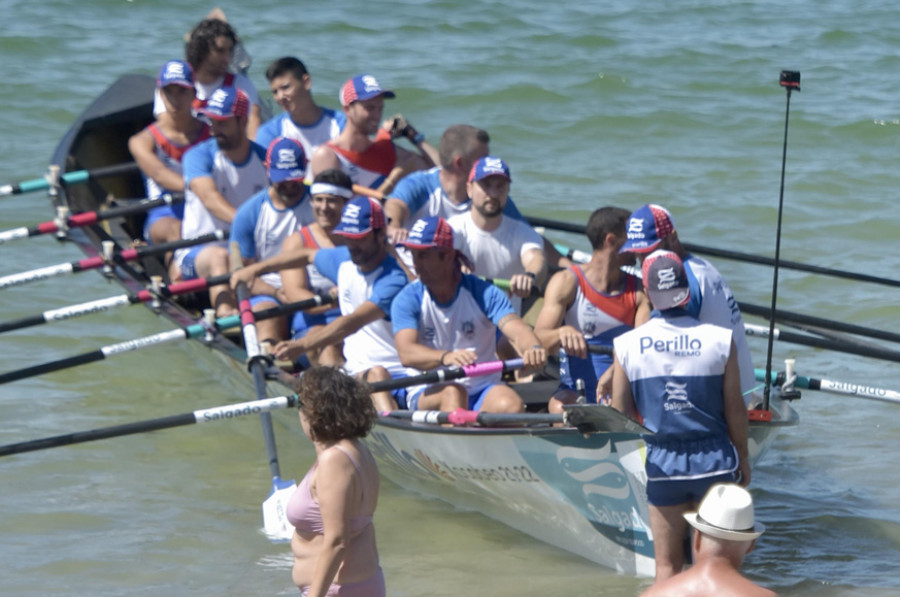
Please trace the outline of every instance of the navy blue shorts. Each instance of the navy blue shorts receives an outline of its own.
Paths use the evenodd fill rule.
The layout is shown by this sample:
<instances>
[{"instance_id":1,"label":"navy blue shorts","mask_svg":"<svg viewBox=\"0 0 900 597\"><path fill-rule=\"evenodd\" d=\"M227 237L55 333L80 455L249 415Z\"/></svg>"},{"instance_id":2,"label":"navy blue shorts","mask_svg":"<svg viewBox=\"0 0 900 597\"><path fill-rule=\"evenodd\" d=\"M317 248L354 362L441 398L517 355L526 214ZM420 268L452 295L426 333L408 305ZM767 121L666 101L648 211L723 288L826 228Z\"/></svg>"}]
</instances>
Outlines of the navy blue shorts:
<instances>
[{"instance_id":1,"label":"navy blue shorts","mask_svg":"<svg viewBox=\"0 0 900 597\"><path fill-rule=\"evenodd\" d=\"M649 504L659 507L672 506L690 502L699 503L713 484L720 483L733 483L736 479L736 473L731 472L702 478L685 480L647 480L647 495Z\"/></svg>"}]
</instances>

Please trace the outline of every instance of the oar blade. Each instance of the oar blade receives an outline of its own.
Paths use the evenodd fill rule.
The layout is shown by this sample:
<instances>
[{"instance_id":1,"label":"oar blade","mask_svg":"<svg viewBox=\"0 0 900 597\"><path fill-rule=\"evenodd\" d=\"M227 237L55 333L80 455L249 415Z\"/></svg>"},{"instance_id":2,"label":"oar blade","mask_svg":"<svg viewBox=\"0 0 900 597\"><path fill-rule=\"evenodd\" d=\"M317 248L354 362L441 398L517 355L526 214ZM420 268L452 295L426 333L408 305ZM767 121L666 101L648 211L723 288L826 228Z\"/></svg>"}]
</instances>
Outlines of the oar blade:
<instances>
[{"instance_id":1,"label":"oar blade","mask_svg":"<svg viewBox=\"0 0 900 597\"><path fill-rule=\"evenodd\" d=\"M276 476L273 480L273 485L269 496L262 504L264 531L268 538L273 541L289 541L292 537L294 529L287 519L287 505L297 486L294 480L283 480Z\"/></svg>"}]
</instances>

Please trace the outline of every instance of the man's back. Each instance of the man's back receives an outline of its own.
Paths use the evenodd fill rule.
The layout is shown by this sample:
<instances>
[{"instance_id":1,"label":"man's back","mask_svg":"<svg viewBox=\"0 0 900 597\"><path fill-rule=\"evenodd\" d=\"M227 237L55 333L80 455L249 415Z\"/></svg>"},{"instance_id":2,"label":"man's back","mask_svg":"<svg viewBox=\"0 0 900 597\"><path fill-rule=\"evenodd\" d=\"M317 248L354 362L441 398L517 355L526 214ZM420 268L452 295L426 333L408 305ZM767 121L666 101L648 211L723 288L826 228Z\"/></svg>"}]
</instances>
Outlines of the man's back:
<instances>
[{"instance_id":1,"label":"man's back","mask_svg":"<svg viewBox=\"0 0 900 597\"><path fill-rule=\"evenodd\" d=\"M726 558L700 560L691 568L675 576L654 585L640 596L642 597L775 597L777 593L759 586L742 576Z\"/></svg>"}]
</instances>

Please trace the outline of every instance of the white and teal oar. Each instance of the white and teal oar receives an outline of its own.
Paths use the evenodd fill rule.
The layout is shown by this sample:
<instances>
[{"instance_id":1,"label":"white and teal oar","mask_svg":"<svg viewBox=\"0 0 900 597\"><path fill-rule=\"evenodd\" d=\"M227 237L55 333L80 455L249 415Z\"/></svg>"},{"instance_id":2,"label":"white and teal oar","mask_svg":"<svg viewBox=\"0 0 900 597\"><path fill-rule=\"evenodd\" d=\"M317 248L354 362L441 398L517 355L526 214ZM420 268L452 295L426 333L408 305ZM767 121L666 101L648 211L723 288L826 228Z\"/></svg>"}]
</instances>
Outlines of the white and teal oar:
<instances>
[{"instance_id":1,"label":"white and teal oar","mask_svg":"<svg viewBox=\"0 0 900 597\"><path fill-rule=\"evenodd\" d=\"M134 161L120 164L98 168L67 172L60 177L65 184L73 184L84 183L91 179L97 179L135 172L139 169ZM52 173L44 177L11 184L0 185L0 196L23 194L48 189L57 184Z\"/></svg>"},{"instance_id":2,"label":"white and teal oar","mask_svg":"<svg viewBox=\"0 0 900 597\"><path fill-rule=\"evenodd\" d=\"M793 383L794 387L835 394L853 396L874 400L900 404L900 391L893 390L853 383L797 376ZM765 369L754 369L757 381L765 381ZM784 382L784 374L772 374L772 383L779 384Z\"/></svg>"}]
</instances>

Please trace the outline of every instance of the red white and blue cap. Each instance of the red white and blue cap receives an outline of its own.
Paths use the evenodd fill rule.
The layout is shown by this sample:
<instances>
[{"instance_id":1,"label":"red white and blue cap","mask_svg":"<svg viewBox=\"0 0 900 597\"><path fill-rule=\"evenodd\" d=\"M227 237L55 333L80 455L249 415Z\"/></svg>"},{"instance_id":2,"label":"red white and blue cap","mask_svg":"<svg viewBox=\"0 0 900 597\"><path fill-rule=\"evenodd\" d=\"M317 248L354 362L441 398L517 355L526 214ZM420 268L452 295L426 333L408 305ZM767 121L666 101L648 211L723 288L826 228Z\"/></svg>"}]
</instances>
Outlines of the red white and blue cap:
<instances>
[{"instance_id":1,"label":"red white and blue cap","mask_svg":"<svg viewBox=\"0 0 900 597\"><path fill-rule=\"evenodd\" d=\"M377 200L367 197L358 196L345 205L340 221L333 231L337 235L353 238L362 238L373 230L385 228L386 224L384 212L380 204Z\"/></svg>"},{"instance_id":2,"label":"red white and blue cap","mask_svg":"<svg viewBox=\"0 0 900 597\"><path fill-rule=\"evenodd\" d=\"M643 262L642 266L643 282L649 297L654 307L661 311L685 305L690 299L689 283L684 268L682 260L672 251L658 250L651 253Z\"/></svg>"},{"instance_id":3,"label":"red white and blue cap","mask_svg":"<svg viewBox=\"0 0 900 597\"><path fill-rule=\"evenodd\" d=\"M629 252L642 253L647 253L656 249L663 240L675 231L674 225L671 214L663 207L653 204L647 204L632 213L627 223L626 234L626 241L619 251L621 253Z\"/></svg>"},{"instance_id":4,"label":"red white and blue cap","mask_svg":"<svg viewBox=\"0 0 900 597\"><path fill-rule=\"evenodd\" d=\"M225 120L236 117L247 117L249 113L250 102L248 97L244 91L231 86L226 86L215 90L208 99L206 105L199 109L200 113L214 120Z\"/></svg>"},{"instance_id":5,"label":"red white and blue cap","mask_svg":"<svg viewBox=\"0 0 900 597\"><path fill-rule=\"evenodd\" d=\"M468 180L470 182L479 181L490 176L501 176L511 181L510 170L507 164L500 158L493 156L485 156L474 163L469 173Z\"/></svg>"},{"instance_id":6,"label":"red white and blue cap","mask_svg":"<svg viewBox=\"0 0 900 597\"><path fill-rule=\"evenodd\" d=\"M451 227L444 218L437 216L430 216L416 221L410 230L406 240L397 245L413 249L446 248L453 248L453 231Z\"/></svg>"},{"instance_id":7,"label":"red white and blue cap","mask_svg":"<svg viewBox=\"0 0 900 597\"><path fill-rule=\"evenodd\" d=\"M339 94L339 100L342 106L348 106L355 101L363 101L371 99L378 96L383 96L387 99L395 98L395 92L383 89L373 75L362 74L354 77L345 82Z\"/></svg>"},{"instance_id":8,"label":"red white and blue cap","mask_svg":"<svg viewBox=\"0 0 900 597\"><path fill-rule=\"evenodd\" d=\"M270 181L274 184L286 181L302 181L305 177L307 162L304 150L301 144L296 140L283 137L276 137L269 145L266 156L266 164Z\"/></svg>"},{"instance_id":9,"label":"red white and blue cap","mask_svg":"<svg viewBox=\"0 0 900 597\"><path fill-rule=\"evenodd\" d=\"M169 85L176 85L193 89L194 85L193 71L191 67L187 62L179 60L171 60L162 65L157 81L157 87L161 89Z\"/></svg>"}]
</instances>

